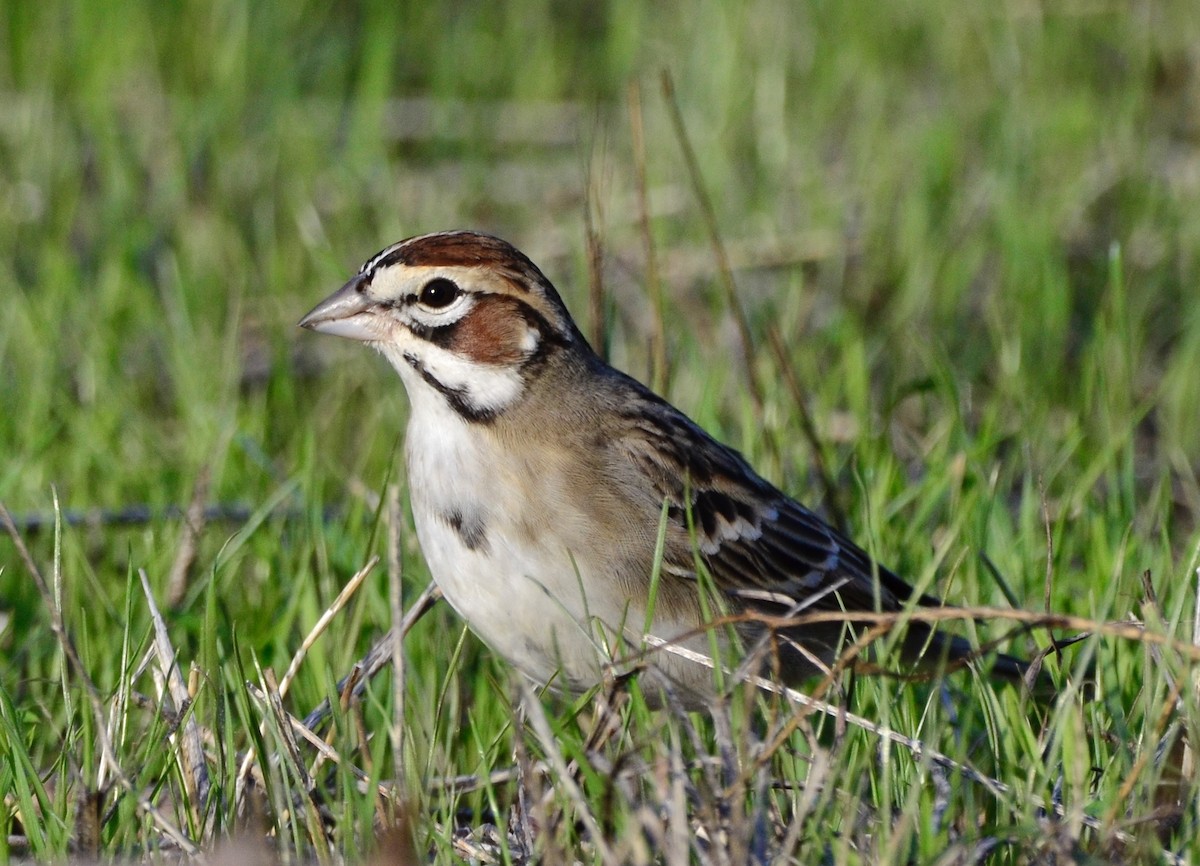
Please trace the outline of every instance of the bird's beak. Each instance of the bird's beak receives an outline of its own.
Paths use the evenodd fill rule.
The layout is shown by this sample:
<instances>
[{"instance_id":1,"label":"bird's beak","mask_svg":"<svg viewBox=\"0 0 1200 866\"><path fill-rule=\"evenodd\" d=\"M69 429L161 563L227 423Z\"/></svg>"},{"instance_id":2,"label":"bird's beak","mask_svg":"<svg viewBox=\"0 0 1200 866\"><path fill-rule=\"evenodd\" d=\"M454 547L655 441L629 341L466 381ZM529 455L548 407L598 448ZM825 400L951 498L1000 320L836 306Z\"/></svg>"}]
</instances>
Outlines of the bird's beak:
<instances>
[{"instance_id":1,"label":"bird's beak","mask_svg":"<svg viewBox=\"0 0 1200 866\"><path fill-rule=\"evenodd\" d=\"M368 293L368 284L362 275L357 275L340 289L321 302L299 321L298 326L321 333L368 342L379 339L379 335L372 326L376 302Z\"/></svg>"}]
</instances>

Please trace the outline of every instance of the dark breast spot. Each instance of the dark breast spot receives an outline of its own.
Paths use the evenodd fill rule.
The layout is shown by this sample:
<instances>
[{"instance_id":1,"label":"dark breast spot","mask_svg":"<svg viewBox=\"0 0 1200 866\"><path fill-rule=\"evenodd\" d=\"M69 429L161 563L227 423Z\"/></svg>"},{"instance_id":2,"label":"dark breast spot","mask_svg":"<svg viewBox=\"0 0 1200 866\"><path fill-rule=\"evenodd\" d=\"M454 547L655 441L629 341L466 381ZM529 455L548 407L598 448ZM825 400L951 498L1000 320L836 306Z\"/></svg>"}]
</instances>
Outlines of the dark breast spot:
<instances>
[{"instance_id":1,"label":"dark breast spot","mask_svg":"<svg viewBox=\"0 0 1200 866\"><path fill-rule=\"evenodd\" d=\"M461 510L455 509L440 515L441 519L456 532L466 547L470 550L483 553L488 552L488 543L484 518L478 511L469 511L465 513Z\"/></svg>"}]
</instances>

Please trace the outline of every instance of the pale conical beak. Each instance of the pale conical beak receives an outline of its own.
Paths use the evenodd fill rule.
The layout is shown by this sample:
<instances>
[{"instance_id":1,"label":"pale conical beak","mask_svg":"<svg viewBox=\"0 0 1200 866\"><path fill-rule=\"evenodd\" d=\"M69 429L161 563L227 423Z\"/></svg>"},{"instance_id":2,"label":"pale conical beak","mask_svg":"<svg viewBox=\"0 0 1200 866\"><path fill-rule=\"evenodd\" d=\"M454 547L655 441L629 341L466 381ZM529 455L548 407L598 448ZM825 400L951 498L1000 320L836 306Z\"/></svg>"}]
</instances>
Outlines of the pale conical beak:
<instances>
[{"instance_id":1,"label":"pale conical beak","mask_svg":"<svg viewBox=\"0 0 1200 866\"><path fill-rule=\"evenodd\" d=\"M362 275L357 275L340 289L321 302L298 322L298 326L322 333L362 341L375 341L381 336L372 325L375 318L376 301L367 292L368 285Z\"/></svg>"}]
</instances>

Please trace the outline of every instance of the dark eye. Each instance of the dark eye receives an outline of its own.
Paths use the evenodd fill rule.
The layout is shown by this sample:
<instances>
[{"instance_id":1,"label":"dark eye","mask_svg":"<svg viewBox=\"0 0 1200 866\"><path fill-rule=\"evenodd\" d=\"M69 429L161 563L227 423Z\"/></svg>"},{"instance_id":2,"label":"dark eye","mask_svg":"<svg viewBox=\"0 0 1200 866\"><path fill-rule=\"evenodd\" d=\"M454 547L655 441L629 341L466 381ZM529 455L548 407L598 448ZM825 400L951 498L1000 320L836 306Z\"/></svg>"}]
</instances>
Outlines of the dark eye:
<instances>
[{"instance_id":1,"label":"dark eye","mask_svg":"<svg viewBox=\"0 0 1200 866\"><path fill-rule=\"evenodd\" d=\"M420 291L418 300L422 305L432 309L442 309L448 306L459 297L461 291L457 284L447 278L435 278L424 285Z\"/></svg>"}]
</instances>

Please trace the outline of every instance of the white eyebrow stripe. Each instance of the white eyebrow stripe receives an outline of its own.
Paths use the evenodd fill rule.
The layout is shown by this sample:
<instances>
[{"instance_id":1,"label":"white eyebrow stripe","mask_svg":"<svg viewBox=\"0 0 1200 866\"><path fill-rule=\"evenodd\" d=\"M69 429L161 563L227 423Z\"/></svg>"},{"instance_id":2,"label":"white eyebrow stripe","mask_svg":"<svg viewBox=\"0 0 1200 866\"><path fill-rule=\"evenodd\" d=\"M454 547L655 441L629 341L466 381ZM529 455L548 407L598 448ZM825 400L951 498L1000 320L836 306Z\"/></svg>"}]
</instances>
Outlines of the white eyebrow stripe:
<instances>
[{"instance_id":1,"label":"white eyebrow stripe","mask_svg":"<svg viewBox=\"0 0 1200 866\"><path fill-rule=\"evenodd\" d=\"M435 232L422 235L416 236L399 241L387 247L368 260L362 267L358 273L364 274L372 270L380 264L382 260L396 250L404 246L415 242L419 242L435 236L442 233Z\"/></svg>"},{"instance_id":2,"label":"white eyebrow stripe","mask_svg":"<svg viewBox=\"0 0 1200 866\"><path fill-rule=\"evenodd\" d=\"M359 274L366 274L378 266L381 261L402 245L403 241L391 245L385 248L367 261L360 269Z\"/></svg>"}]
</instances>

